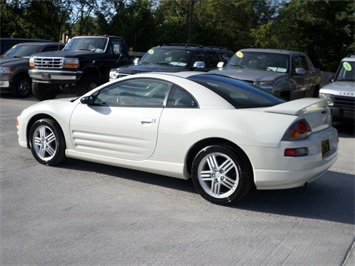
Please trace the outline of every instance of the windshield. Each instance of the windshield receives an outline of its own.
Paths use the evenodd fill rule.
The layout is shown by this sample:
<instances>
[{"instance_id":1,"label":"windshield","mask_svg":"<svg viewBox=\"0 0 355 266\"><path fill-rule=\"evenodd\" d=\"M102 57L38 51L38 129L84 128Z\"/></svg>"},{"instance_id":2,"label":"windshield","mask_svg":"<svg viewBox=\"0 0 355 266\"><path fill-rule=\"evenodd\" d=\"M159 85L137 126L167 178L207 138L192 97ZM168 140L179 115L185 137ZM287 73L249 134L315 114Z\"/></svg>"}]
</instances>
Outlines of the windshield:
<instances>
[{"instance_id":1,"label":"windshield","mask_svg":"<svg viewBox=\"0 0 355 266\"><path fill-rule=\"evenodd\" d=\"M340 66L337 74L336 81L355 81L355 62L353 61L343 61Z\"/></svg>"},{"instance_id":2,"label":"windshield","mask_svg":"<svg viewBox=\"0 0 355 266\"><path fill-rule=\"evenodd\" d=\"M288 55L283 54L258 52L243 52L239 51L235 53L226 66L241 68L256 69L263 70L272 71L280 73L288 73L289 59Z\"/></svg>"},{"instance_id":3,"label":"windshield","mask_svg":"<svg viewBox=\"0 0 355 266\"><path fill-rule=\"evenodd\" d=\"M40 51L42 47L38 45L27 44L25 45L21 44L23 45L16 45L6 52L3 56L3 57L12 58L28 58L33 54L40 52Z\"/></svg>"},{"instance_id":4,"label":"windshield","mask_svg":"<svg viewBox=\"0 0 355 266\"><path fill-rule=\"evenodd\" d=\"M85 50L99 53L103 53L105 51L107 44L108 39L106 38L99 38L95 37L95 38L86 37L84 38L75 38L71 39L67 45L65 46L63 50Z\"/></svg>"},{"instance_id":5,"label":"windshield","mask_svg":"<svg viewBox=\"0 0 355 266\"><path fill-rule=\"evenodd\" d=\"M222 97L226 100L232 105L236 108L246 108L267 107L282 103L284 101L280 99L253 86L239 80L224 76L220 75L208 74L202 74L200 75L194 75L188 78L208 88L216 93Z\"/></svg>"},{"instance_id":6,"label":"windshield","mask_svg":"<svg viewBox=\"0 0 355 266\"><path fill-rule=\"evenodd\" d=\"M151 49L146 53L145 54L140 61L140 64L156 64L173 66L180 67L185 67L189 63L191 55L191 52L186 50L176 49L177 50L171 49L154 48L152 49Z\"/></svg>"}]
</instances>

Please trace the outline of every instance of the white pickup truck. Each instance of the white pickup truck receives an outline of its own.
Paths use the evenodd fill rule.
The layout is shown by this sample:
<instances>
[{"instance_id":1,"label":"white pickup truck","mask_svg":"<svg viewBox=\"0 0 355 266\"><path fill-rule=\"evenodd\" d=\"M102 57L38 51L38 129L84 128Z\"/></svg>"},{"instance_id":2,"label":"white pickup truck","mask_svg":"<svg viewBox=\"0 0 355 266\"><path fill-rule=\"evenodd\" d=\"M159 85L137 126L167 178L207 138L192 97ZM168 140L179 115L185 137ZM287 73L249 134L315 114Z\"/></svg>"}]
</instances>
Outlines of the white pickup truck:
<instances>
[{"instance_id":1,"label":"white pickup truck","mask_svg":"<svg viewBox=\"0 0 355 266\"><path fill-rule=\"evenodd\" d=\"M354 123L355 119L355 55L351 55L342 59L334 78L332 79L330 83L320 89L319 96L327 99L328 103L332 113L333 121L351 122Z\"/></svg>"}]
</instances>

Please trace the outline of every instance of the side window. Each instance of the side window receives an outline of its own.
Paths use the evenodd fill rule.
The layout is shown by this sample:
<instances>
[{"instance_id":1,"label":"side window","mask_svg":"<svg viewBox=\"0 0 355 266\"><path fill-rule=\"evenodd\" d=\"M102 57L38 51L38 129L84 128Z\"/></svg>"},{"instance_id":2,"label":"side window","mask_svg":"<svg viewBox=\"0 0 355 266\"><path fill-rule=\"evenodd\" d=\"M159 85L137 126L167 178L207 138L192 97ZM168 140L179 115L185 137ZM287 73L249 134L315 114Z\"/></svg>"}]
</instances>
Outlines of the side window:
<instances>
[{"instance_id":1,"label":"side window","mask_svg":"<svg viewBox=\"0 0 355 266\"><path fill-rule=\"evenodd\" d=\"M300 68L301 66L300 62L299 61L299 57L296 55L295 54L292 58L292 72L294 73L296 70L296 68Z\"/></svg>"},{"instance_id":2,"label":"side window","mask_svg":"<svg viewBox=\"0 0 355 266\"><path fill-rule=\"evenodd\" d=\"M208 65L205 66L210 67L217 67L217 65L219 62L220 61L218 56L216 52L212 51L207 51L207 55L209 60Z\"/></svg>"},{"instance_id":3,"label":"side window","mask_svg":"<svg viewBox=\"0 0 355 266\"><path fill-rule=\"evenodd\" d=\"M202 61L206 63L205 53L202 51L197 51L194 53L193 62L194 64L197 61Z\"/></svg>"},{"instance_id":4,"label":"side window","mask_svg":"<svg viewBox=\"0 0 355 266\"><path fill-rule=\"evenodd\" d=\"M306 57L302 55L299 55L300 67L304 68L306 71L310 71L309 70L307 62Z\"/></svg>"},{"instance_id":5,"label":"side window","mask_svg":"<svg viewBox=\"0 0 355 266\"><path fill-rule=\"evenodd\" d=\"M112 54L114 53L113 48L115 44L117 44L121 46L121 52L123 55L126 54L127 50L127 46L126 48L124 41L123 43L121 39L111 39L111 42L110 40L109 45L107 49L108 49L108 53Z\"/></svg>"},{"instance_id":6,"label":"side window","mask_svg":"<svg viewBox=\"0 0 355 266\"><path fill-rule=\"evenodd\" d=\"M174 85L172 92L169 97L167 105L167 107L178 108L197 108L198 106L196 101L187 91L176 85Z\"/></svg>"},{"instance_id":7,"label":"side window","mask_svg":"<svg viewBox=\"0 0 355 266\"><path fill-rule=\"evenodd\" d=\"M125 81L115 83L111 85L100 90L96 96L94 103L96 105L106 105L112 107L163 107L171 85L169 82L157 79L142 78L142 79L127 80Z\"/></svg>"}]
</instances>

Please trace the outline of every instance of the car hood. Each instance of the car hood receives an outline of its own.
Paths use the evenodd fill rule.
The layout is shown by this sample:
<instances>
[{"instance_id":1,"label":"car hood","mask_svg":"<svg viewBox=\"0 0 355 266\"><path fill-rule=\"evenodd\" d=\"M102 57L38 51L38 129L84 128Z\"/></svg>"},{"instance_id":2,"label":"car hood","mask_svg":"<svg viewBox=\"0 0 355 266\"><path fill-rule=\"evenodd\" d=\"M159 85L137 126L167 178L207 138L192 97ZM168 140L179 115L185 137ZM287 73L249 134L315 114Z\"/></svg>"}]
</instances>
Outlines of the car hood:
<instances>
[{"instance_id":1,"label":"car hood","mask_svg":"<svg viewBox=\"0 0 355 266\"><path fill-rule=\"evenodd\" d=\"M161 65L155 64L143 64L141 65L134 65L124 66L117 69L115 70L119 73L133 74L145 72L177 72L182 71L187 69L184 67L178 67L170 65L170 66Z\"/></svg>"},{"instance_id":2,"label":"car hood","mask_svg":"<svg viewBox=\"0 0 355 266\"><path fill-rule=\"evenodd\" d=\"M235 78L245 81L266 81L274 80L280 77L281 76L285 76L286 74L274 72L272 71L268 71L249 69L217 69L219 70L214 70L210 71L210 72Z\"/></svg>"},{"instance_id":3,"label":"car hood","mask_svg":"<svg viewBox=\"0 0 355 266\"><path fill-rule=\"evenodd\" d=\"M326 85L320 89L320 93L326 93L331 94L344 96L355 97L355 82L349 81L335 81L337 82L333 82Z\"/></svg>"},{"instance_id":4,"label":"car hood","mask_svg":"<svg viewBox=\"0 0 355 266\"><path fill-rule=\"evenodd\" d=\"M83 50L68 50L64 51L60 50L62 51L51 51L34 54L31 56L42 57L79 57L84 58L88 57L93 58L100 58L107 55L104 53L96 53L91 51Z\"/></svg>"},{"instance_id":5,"label":"car hood","mask_svg":"<svg viewBox=\"0 0 355 266\"><path fill-rule=\"evenodd\" d=\"M29 59L25 58L8 58L3 57L1 58L0 59L0 65L4 67L8 67L16 65L24 64L28 64Z\"/></svg>"}]
</instances>

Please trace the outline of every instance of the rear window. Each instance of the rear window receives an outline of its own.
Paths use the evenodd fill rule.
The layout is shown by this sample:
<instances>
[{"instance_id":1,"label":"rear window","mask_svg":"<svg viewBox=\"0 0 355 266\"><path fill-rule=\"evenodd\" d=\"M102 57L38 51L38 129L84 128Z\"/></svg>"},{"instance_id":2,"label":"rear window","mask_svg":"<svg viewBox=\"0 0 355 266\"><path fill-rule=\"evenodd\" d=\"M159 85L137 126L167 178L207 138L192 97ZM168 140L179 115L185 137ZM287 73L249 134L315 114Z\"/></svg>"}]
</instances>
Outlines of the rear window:
<instances>
[{"instance_id":1,"label":"rear window","mask_svg":"<svg viewBox=\"0 0 355 266\"><path fill-rule=\"evenodd\" d=\"M236 108L246 108L267 107L276 105L281 103L285 101L278 98L273 95L253 86L241 81L228 77L220 75L208 74L203 74L199 75L195 75L187 78L211 90L223 98Z\"/></svg>"}]
</instances>

